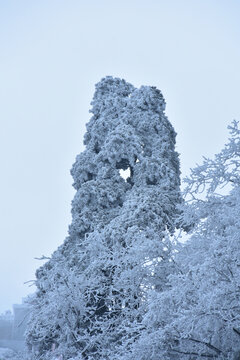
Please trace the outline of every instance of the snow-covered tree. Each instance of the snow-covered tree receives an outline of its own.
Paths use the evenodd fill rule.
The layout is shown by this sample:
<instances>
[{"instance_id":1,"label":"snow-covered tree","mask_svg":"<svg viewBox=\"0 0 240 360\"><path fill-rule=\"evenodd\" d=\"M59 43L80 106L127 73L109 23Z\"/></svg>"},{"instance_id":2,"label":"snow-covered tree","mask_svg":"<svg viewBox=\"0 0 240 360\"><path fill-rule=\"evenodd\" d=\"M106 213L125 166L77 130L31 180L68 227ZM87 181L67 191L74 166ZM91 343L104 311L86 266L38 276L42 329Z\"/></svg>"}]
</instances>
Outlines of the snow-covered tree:
<instances>
[{"instance_id":1,"label":"snow-covered tree","mask_svg":"<svg viewBox=\"0 0 240 360\"><path fill-rule=\"evenodd\" d=\"M164 113L165 102L160 91L154 87L143 86L138 89L118 78L106 77L97 84L92 103L92 117L88 124L84 142L86 146L85 151L78 155L71 171L76 191L72 204L72 222L69 228L69 235L62 246L57 249L48 262L38 270L36 284L38 289L35 297L32 301L32 315L27 333L27 344L37 358L45 358L51 354L51 349L56 346L55 353L63 354L66 358L74 356L79 359L115 359L130 349L131 345L138 337L144 327L142 320L148 305L148 294L150 289L164 290L168 274L172 272L172 246L168 234L174 231L177 209L177 205L181 200L179 188L180 183L178 154L174 151L176 133Z\"/></svg>"},{"instance_id":2,"label":"snow-covered tree","mask_svg":"<svg viewBox=\"0 0 240 360\"><path fill-rule=\"evenodd\" d=\"M187 181L186 193L189 201L185 206L183 221L188 227L193 227L191 236L187 243L180 248L174 259L178 273L169 276L167 289L160 293L153 292L150 307L143 321L145 328L139 340L134 344L129 356L125 356L124 359L152 360L169 359L186 360L207 358L236 360L240 358L240 212L240 131L236 122L230 127L231 137L227 145L213 160L205 159L203 165L195 167ZM221 188L226 185L224 193Z\"/></svg>"}]
</instances>

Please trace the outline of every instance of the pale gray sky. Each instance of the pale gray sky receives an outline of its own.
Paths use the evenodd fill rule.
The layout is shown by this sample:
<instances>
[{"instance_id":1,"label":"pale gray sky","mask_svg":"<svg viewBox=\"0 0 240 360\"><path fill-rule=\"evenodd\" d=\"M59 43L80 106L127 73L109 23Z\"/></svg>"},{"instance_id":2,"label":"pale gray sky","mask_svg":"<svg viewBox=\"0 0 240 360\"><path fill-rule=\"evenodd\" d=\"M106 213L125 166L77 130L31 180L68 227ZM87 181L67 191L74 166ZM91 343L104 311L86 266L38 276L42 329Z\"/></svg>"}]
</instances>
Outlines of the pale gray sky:
<instances>
[{"instance_id":1,"label":"pale gray sky","mask_svg":"<svg viewBox=\"0 0 240 360\"><path fill-rule=\"evenodd\" d=\"M137 86L144 85L155 85L162 91L167 103L166 112L177 133L177 149L181 155L182 174L186 175L189 168L200 162L202 155L210 156L219 151L227 139L227 125L234 119L240 119L239 89L240 85L240 24L240 2L236 0L118 0L68 0L20 0L0 0L0 162L1 166L0 189L1 193L0 212L1 239L0 244L0 313L34 290L23 283L34 278L34 272L41 262L33 259L42 255L48 256L64 241L70 221L71 200L73 196L72 181L69 171L77 153L83 150L82 141L86 123L89 119L90 102L94 91L94 84L106 75L121 77Z\"/></svg>"}]
</instances>

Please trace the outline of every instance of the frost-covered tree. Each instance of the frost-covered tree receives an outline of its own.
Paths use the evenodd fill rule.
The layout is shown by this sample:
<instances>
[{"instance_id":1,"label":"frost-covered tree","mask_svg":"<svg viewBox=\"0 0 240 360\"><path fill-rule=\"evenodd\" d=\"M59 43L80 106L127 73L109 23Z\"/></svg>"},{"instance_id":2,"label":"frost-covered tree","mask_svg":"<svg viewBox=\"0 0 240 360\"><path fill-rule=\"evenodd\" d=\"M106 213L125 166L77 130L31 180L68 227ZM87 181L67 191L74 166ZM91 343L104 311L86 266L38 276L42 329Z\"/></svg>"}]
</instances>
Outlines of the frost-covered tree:
<instances>
[{"instance_id":1,"label":"frost-covered tree","mask_svg":"<svg viewBox=\"0 0 240 360\"><path fill-rule=\"evenodd\" d=\"M186 191L189 201L185 206L183 221L187 226L193 227L191 237L174 258L178 273L169 276L167 289L160 293L153 292L149 310L144 319L145 329L129 354L124 359L152 360L173 359L179 360L206 359L227 359L236 360L240 358L240 216L240 131L236 122L230 127L231 137L227 145L213 160L205 159L203 165L196 167L188 179ZM227 184L225 192L220 188Z\"/></svg>"},{"instance_id":2,"label":"frost-covered tree","mask_svg":"<svg viewBox=\"0 0 240 360\"><path fill-rule=\"evenodd\" d=\"M160 91L154 87L143 86L138 89L118 78L106 77L97 84L92 103L92 117L88 124L84 140L86 147L85 151L78 155L71 171L76 191L72 204L72 222L69 228L69 235L62 246L57 249L49 261L37 271L37 293L32 302L32 315L27 334L27 344L37 358L46 358L51 355L51 348L56 347L55 353L62 353L66 358L74 356L79 359L114 359L128 351L143 329L142 319L147 310L149 290L154 288L160 291L165 288L167 277L172 271L172 247L168 234L174 231L177 209L177 205L181 200L179 188L179 166L178 155L175 151L175 132L164 113L165 102ZM127 178L122 175L125 170L128 174Z\"/></svg>"}]
</instances>

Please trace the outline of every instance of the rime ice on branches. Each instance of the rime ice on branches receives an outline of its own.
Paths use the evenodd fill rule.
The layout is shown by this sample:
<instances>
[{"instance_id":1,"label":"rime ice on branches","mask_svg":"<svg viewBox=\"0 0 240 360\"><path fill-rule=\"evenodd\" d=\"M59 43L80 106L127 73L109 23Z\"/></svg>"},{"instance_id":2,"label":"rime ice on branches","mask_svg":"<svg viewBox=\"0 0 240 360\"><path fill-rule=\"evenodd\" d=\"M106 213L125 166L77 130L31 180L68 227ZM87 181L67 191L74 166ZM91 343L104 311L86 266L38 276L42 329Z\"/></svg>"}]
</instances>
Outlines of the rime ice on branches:
<instances>
[{"instance_id":1,"label":"rime ice on branches","mask_svg":"<svg viewBox=\"0 0 240 360\"><path fill-rule=\"evenodd\" d=\"M125 81L117 78L107 77L97 83L91 109L92 117L87 125L87 131L84 137L85 150L76 159L71 171L76 191L72 204L72 222L69 228L69 236L55 252L50 260L37 271L37 291L33 304L33 313L27 335L28 346L38 358L51 356L52 343L56 348L55 353L63 354L65 358L76 357L80 359L114 359L129 347L138 337L142 330L142 319L148 308L148 292L153 289L160 291L165 288L167 276L172 271L171 252L171 243L166 235L174 230L177 211L176 206L181 200L179 189L180 184L178 155L175 150L175 131L165 115L165 101L160 91L154 87L144 86L137 89ZM127 176L123 176L123 171L127 171Z\"/></svg>"}]
</instances>

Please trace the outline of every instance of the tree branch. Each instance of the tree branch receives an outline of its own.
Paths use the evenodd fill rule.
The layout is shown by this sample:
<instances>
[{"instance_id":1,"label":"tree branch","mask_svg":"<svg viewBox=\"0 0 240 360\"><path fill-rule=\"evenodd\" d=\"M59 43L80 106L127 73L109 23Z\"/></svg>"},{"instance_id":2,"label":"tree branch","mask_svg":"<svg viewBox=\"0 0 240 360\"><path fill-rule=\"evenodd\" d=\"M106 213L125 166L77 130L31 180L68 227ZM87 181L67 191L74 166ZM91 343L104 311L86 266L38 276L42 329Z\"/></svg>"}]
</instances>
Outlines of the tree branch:
<instances>
[{"instance_id":1,"label":"tree branch","mask_svg":"<svg viewBox=\"0 0 240 360\"><path fill-rule=\"evenodd\" d=\"M219 354L223 353L222 352L222 351L211 344L203 341L192 338L190 338L188 339L194 342L202 344L206 346L212 350L213 350Z\"/></svg>"},{"instance_id":2,"label":"tree branch","mask_svg":"<svg viewBox=\"0 0 240 360\"><path fill-rule=\"evenodd\" d=\"M41 256L43 257L39 258L35 257L34 259L39 260L49 260L52 258L48 257L47 257L43 255Z\"/></svg>"},{"instance_id":3,"label":"tree branch","mask_svg":"<svg viewBox=\"0 0 240 360\"><path fill-rule=\"evenodd\" d=\"M171 349L171 351L182 354L187 355L193 355L203 357L212 358L216 357L212 354L202 354L194 352L186 352L174 349Z\"/></svg>"},{"instance_id":4,"label":"tree branch","mask_svg":"<svg viewBox=\"0 0 240 360\"><path fill-rule=\"evenodd\" d=\"M233 327L233 331L240 336L240 331L238 329L234 328Z\"/></svg>"}]
</instances>

